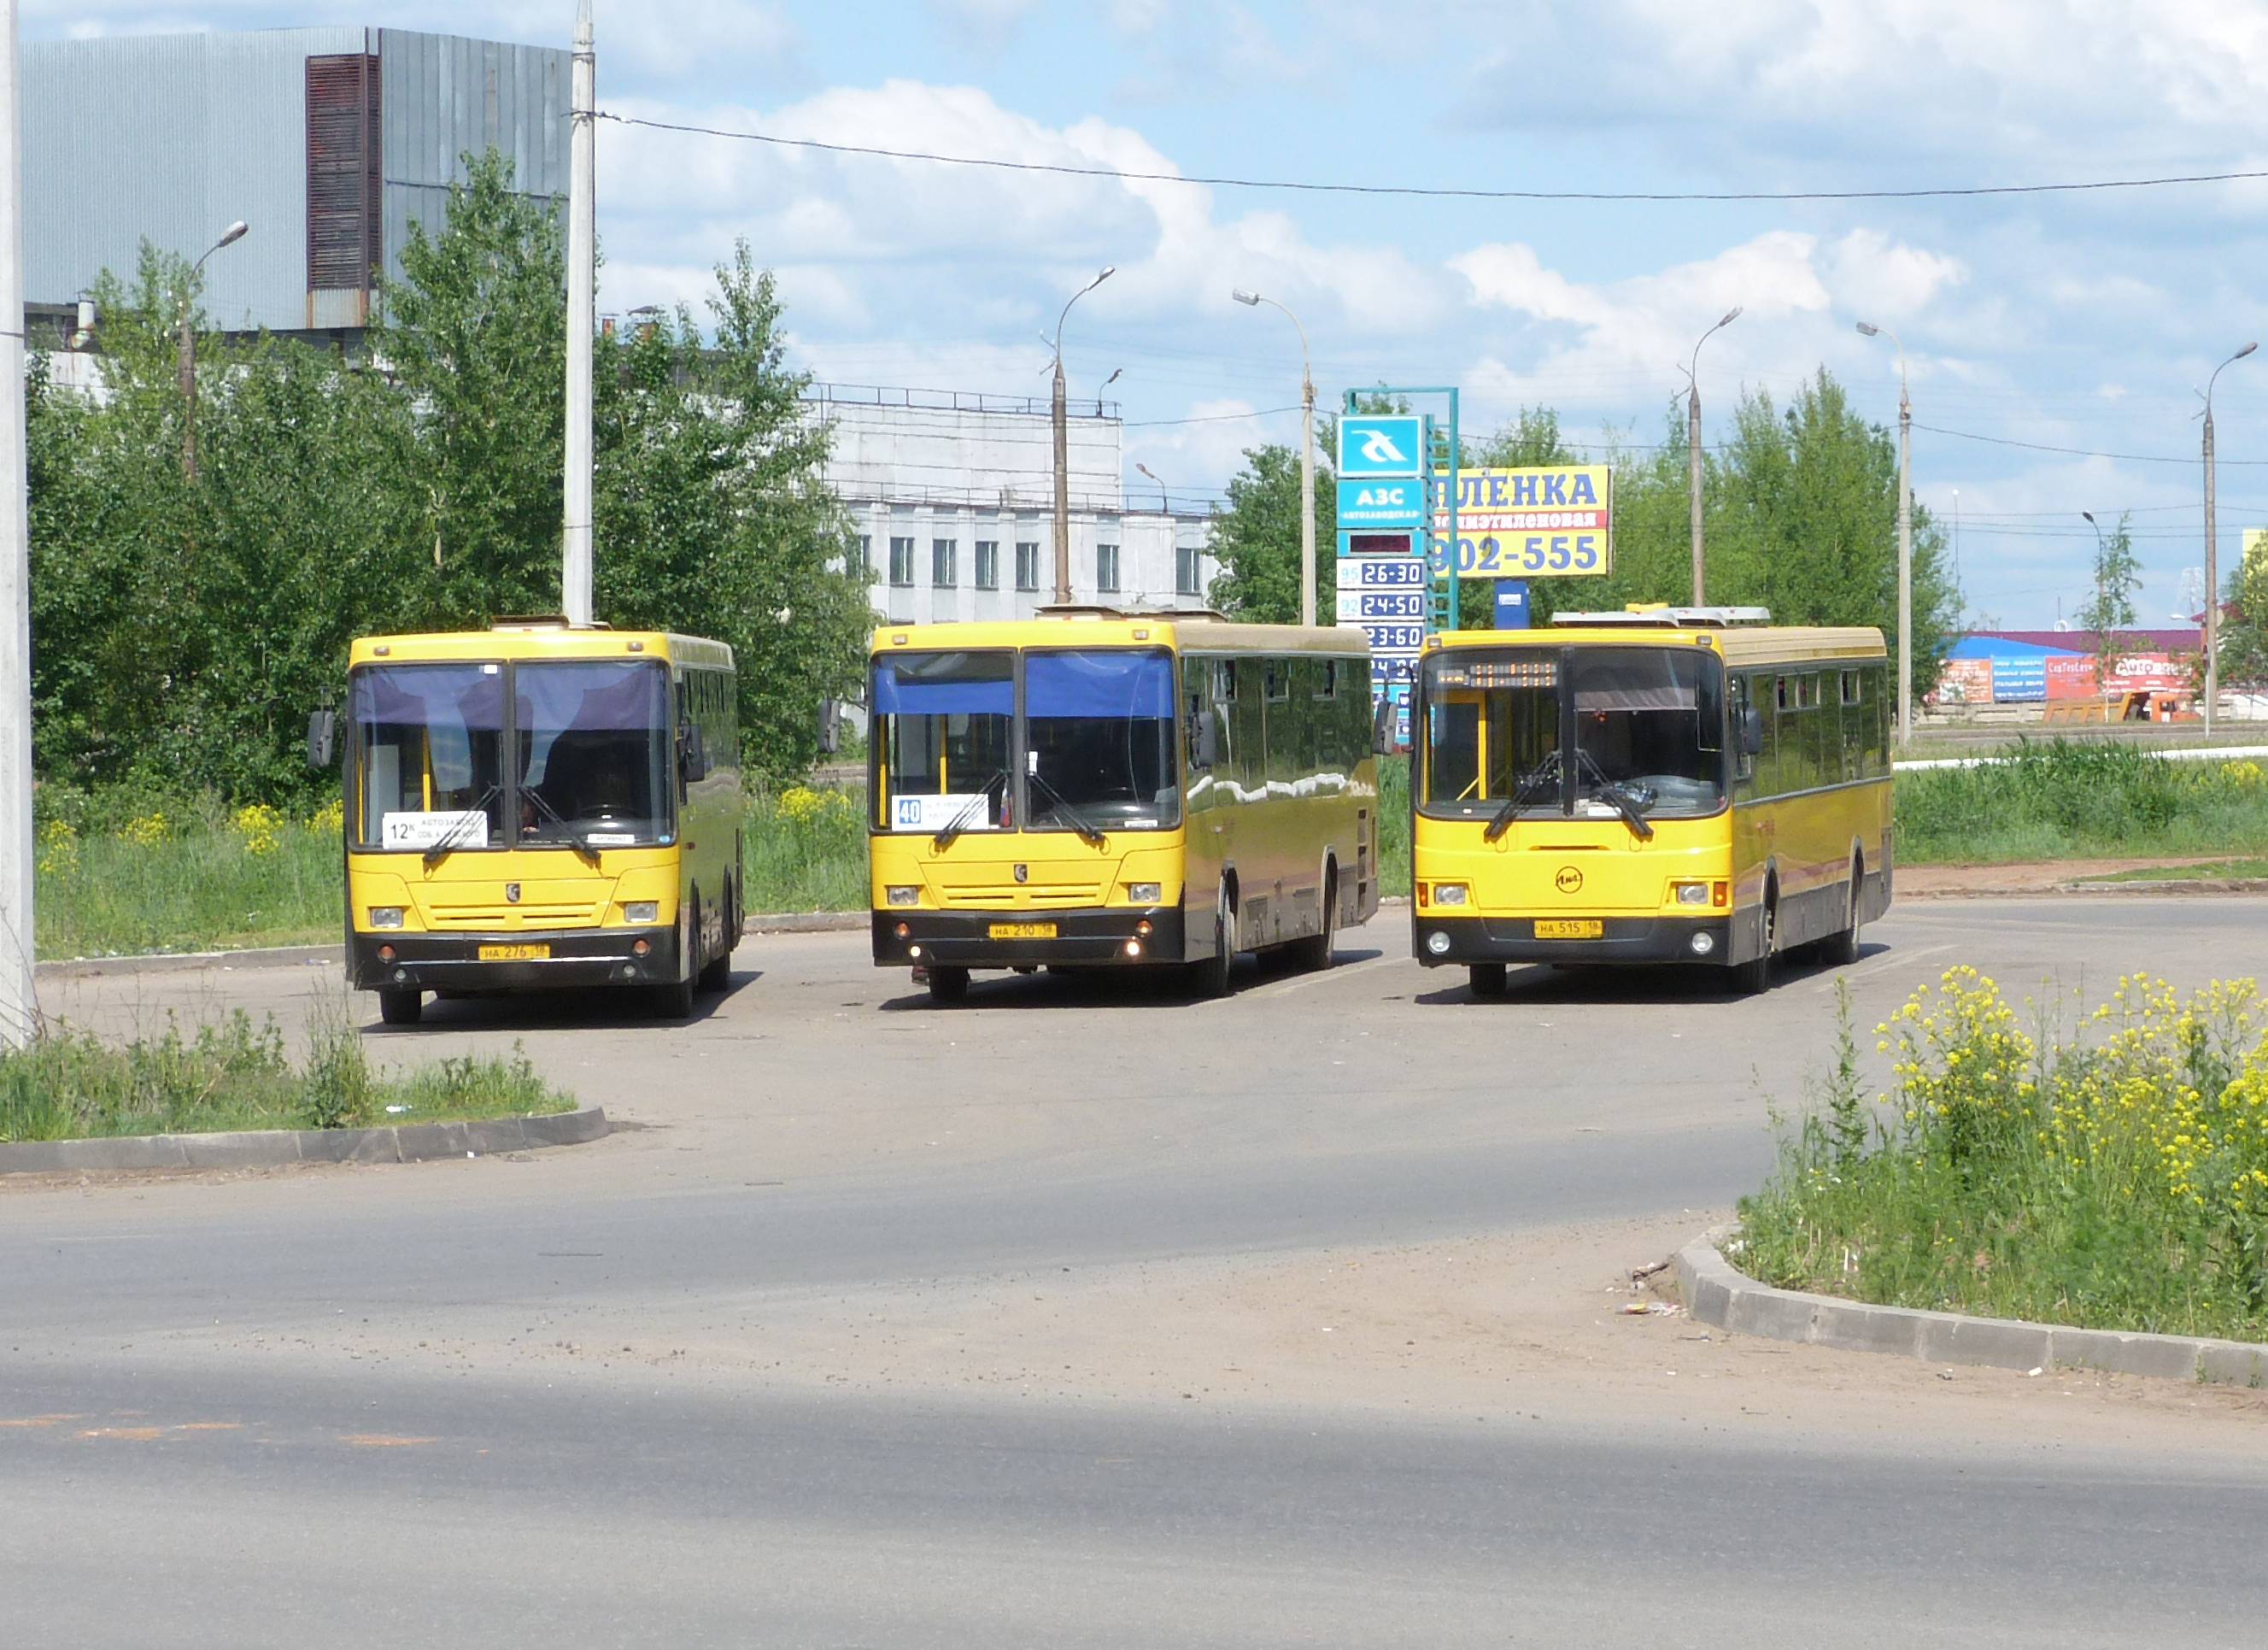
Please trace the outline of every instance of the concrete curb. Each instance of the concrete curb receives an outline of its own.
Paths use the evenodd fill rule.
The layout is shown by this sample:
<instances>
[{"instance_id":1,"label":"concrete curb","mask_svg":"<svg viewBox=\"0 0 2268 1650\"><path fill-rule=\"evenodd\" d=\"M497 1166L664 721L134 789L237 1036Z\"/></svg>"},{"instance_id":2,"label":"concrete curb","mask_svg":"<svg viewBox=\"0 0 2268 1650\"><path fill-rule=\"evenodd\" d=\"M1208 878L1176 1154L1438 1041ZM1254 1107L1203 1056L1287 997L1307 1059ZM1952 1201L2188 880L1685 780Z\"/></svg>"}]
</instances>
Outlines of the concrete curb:
<instances>
[{"instance_id":1,"label":"concrete curb","mask_svg":"<svg viewBox=\"0 0 2268 1650\"><path fill-rule=\"evenodd\" d=\"M96 976L110 971L134 972L170 972L214 967L262 966L294 966L315 963L343 963L343 947L338 945L247 948L236 950L166 954L133 954L106 957L71 958L36 962L34 972L37 978L67 978Z\"/></svg>"},{"instance_id":2,"label":"concrete curb","mask_svg":"<svg viewBox=\"0 0 2268 1650\"><path fill-rule=\"evenodd\" d=\"M743 918L745 934L779 933L800 933L863 931L870 927L870 913L865 910L857 911L747 914Z\"/></svg>"},{"instance_id":3,"label":"concrete curb","mask_svg":"<svg viewBox=\"0 0 2268 1650\"><path fill-rule=\"evenodd\" d=\"M304 1163L399 1163L504 1153L584 1143L605 1137L610 1129L602 1107L593 1105L565 1113L345 1130L264 1131L0 1143L0 1175L271 1167Z\"/></svg>"},{"instance_id":4,"label":"concrete curb","mask_svg":"<svg viewBox=\"0 0 2268 1650\"><path fill-rule=\"evenodd\" d=\"M2203 894L2221 895L2268 894L2268 879L2192 879L2114 882L2081 880L2058 885L2055 892L2065 894L2157 895Z\"/></svg>"},{"instance_id":5,"label":"concrete curb","mask_svg":"<svg viewBox=\"0 0 2268 1650\"><path fill-rule=\"evenodd\" d=\"M1697 1321L1738 1333L1843 1350L1892 1353L1933 1362L1999 1367L2028 1372L2058 1366L2268 1388L2268 1346L2193 1337L2095 1330L1861 1303L1761 1285L1733 1268L1717 1248L1727 1233L1719 1228L1679 1249L1673 1261L1689 1313Z\"/></svg>"}]
</instances>

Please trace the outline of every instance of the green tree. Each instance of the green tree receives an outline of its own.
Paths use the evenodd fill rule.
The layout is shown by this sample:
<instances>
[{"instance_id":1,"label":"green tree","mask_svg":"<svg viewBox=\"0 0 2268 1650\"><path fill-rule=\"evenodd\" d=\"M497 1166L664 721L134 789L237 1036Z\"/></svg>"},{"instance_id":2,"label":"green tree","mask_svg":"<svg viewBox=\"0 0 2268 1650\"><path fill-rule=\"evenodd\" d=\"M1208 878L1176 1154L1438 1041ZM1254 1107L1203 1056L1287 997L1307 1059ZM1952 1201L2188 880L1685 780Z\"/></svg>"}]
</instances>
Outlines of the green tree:
<instances>
[{"instance_id":1,"label":"green tree","mask_svg":"<svg viewBox=\"0 0 2268 1650\"><path fill-rule=\"evenodd\" d=\"M845 693L858 678L873 614L840 507L819 481L831 433L804 416L799 397L809 379L783 366L774 277L756 269L745 240L730 265L717 268L713 344L706 346L689 311L600 349L597 364L596 602L616 625L688 628L733 645L740 668L744 745L751 769L775 780L806 771L818 755L820 699Z\"/></svg>"},{"instance_id":2,"label":"green tree","mask_svg":"<svg viewBox=\"0 0 2268 1650\"><path fill-rule=\"evenodd\" d=\"M2134 596L2142 583L2139 564L2132 548L2128 515L2123 513L2114 532L2106 536L2098 533L2098 550L2094 564L2091 594L2078 615L2081 627L2095 635L2095 681L2099 691L2113 673L2117 660L2128 649L2124 632L2138 623Z\"/></svg>"},{"instance_id":3,"label":"green tree","mask_svg":"<svg viewBox=\"0 0 2268 1650\"><path fill-rule=\"evenodd\" d=\"M1214 513L1211 550L1223 568L1210 587L1211 604L1233 616L1257 622L1297 623L1300 611L1301 525L1299 452L1295 446L1270 444L1245 452L1246 467L1228 484L1226 505ZM1326 421L1333 435L1319 431L1314 492L1318 622L1332 623L1336 611L1336 478L1324 456L1335 448L1336 421Z\"/></svg>"}]
</instances>

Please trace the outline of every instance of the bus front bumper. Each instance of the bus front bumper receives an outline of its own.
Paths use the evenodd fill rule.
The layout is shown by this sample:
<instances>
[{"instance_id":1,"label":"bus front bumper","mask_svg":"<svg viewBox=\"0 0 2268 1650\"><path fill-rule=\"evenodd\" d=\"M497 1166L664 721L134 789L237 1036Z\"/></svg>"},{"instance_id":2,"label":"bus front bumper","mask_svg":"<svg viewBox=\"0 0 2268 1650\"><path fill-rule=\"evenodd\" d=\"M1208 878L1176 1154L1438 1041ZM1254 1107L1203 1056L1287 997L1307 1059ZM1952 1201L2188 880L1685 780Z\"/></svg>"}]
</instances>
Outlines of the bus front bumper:
<instances>
[{"instance_id":1,"label":"bus front bumper","mask_svg":"<svg viewBox=\"0 0 2268 1650\"><path fill-rule=\"evenodd\" d=\"M878 966L991 968L1178 962L1183 959L1183 918L1180 908L1129 906L1041 911L945 911L925 909L895 909L872 911L873 957Z\"/></svg>"},{"instance_id":2,"label":"bus front bumper","mask_svg":"<svg viewBox=\"0 0 2268 1650\"><path fill-rule=\"evenodd\" d=\"M1731 919L1725 915L1693 919L1655 916L1595 918L1599 932L1594 937L1537 938L1538 919L1528 917L1448 917L1430 913L1412 917L1413 953L1426 967L1484 963L1721 963L1730 961Z\"/></svg>"},{"instance_id":3,"label":"bus front bumper","mask_svg":"<svg viewBox=\"0 0 2268 1650\"><path fill-rule=\"evenodd\" d=\"M679 937L674 926L492 933L443 933L393 931L350 933L347 951L350 982L356 989L411 989L475 991L674 983L680 976ZM497 957L497 949L541 950L541 955ZM635 949L640 940L647 947L643 955ZM392 949L391 958L380 956L381 947Z\"/></svg>"}]
</instances>

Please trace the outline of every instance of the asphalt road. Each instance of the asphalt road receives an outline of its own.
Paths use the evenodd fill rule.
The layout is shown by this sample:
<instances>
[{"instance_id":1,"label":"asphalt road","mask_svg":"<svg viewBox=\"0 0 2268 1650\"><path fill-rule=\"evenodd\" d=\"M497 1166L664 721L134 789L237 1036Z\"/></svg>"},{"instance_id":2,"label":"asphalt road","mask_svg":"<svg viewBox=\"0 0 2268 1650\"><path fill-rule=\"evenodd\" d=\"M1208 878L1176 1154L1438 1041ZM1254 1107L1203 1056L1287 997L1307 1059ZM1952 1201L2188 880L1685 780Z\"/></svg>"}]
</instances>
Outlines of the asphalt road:
<instances>
[{"instance_id":1,"label":"asphalt road","mask_svg":"<svg viewBox=\"0 0 2268 1650\"><path fill-rule=\"evenodd\" d=\"M866 964L859 934L752 939L731 992L690 1027L644 1021L602 1001L439 1005L417 1033L370 1032L384 1058L511 1048L635 1127L599 1145L497 1161L0 1190L0 1642L935 1645L1881 1643L2256 1643L2268 1590L2253 1550L2268 1497L2268 1418L2257 1408L2168 1417L2186 1397L2036 1403L2016 1392L1934 1424L1898 1372L1816 1359L1742 1375L1756 1403L1663 1402L1666 1353L1690 1372L1720 1346L1555 1339L1521 1315L1556 1313L1569 1222L1645 1220L1681 1232L1753 1186L1769 1164L1768 1101L1791 1107L1831 1046L1837 976L1798 973L1763 998L1727 998L1710 976L1521 973L1500 1005L1407 961L1407 926L1386 920L1348 936L1327 975L1253 969L1233 999L1204 1005L1108 980L998 979L946 1012ZM2100 993L2135 969L2183 982L2268 970L2268 908L2240 899L1910 903L1879 926L1847 981L1861 1035L1918 983L1969 961L2020 991ZM1369 1388L1307 1378L1279 1326L1220 1357L1279 1374L1264 1396L1176 1390L1208 1348L1269 1319L1301 1257L1410 1246L1412 1337ZM239 1005L289 1022L337 1010L331 970L247 968L43 982L48 1009L112 1031ZM1483 1238L1530 1293L1484 1304L1501 1370L1448 1372L1479 1326L1425 1295L1429 1258ZM969 1351L1015 1326L1018 1381ZM1190 1279L1244 1291L1209 1318Z\"/></svg>"}]
</instances>

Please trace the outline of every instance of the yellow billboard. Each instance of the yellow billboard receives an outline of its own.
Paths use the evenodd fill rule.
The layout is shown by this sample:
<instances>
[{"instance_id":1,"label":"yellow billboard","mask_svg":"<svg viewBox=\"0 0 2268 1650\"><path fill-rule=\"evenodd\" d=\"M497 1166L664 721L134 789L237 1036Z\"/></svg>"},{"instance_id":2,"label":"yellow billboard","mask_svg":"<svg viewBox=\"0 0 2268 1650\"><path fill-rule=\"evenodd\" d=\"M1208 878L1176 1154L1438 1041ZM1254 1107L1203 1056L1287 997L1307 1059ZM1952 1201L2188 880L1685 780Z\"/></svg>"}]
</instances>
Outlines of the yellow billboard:
<instances>
[{"instance_id":1,"label":"yellow billboard","mask_svg":"<svg viewBox=\"0 0 2268 1650\"><path fill-rule=\"evenodd\" d=\"M1611 468L1607 465L1469 469L1457 472L1457 570L1460 577L1489 579L1604 576L1609 570L1611 542ZM1432 530L1445 541L1450 525L1445 490L1434 485ZM1446 548L1436 549L1436 564L1446 559Z\"/></svg>"}]
</instances>

